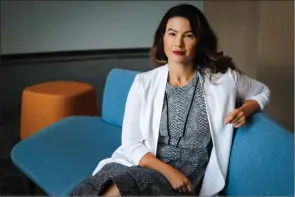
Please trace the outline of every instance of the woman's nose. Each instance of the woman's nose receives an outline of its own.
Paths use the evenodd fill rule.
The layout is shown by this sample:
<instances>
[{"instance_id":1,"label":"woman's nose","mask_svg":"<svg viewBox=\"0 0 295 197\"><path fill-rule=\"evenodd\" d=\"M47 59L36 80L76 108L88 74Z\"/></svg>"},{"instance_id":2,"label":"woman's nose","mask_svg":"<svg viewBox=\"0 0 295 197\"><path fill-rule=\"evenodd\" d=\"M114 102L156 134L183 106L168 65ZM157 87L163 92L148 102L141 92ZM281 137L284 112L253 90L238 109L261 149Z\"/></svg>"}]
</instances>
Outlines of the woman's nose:
<instances>
[{"instance_id":1,"label":"woman's nose","mask_svg":"<svg viewBox=\"0 0 295 197\"><path fill-rule=\"evenodd\" d=\"M175 39L175 46L180 48L183 47L184 43L182 38L180 37L179 37Z\"/></svg>"}]
</instances>

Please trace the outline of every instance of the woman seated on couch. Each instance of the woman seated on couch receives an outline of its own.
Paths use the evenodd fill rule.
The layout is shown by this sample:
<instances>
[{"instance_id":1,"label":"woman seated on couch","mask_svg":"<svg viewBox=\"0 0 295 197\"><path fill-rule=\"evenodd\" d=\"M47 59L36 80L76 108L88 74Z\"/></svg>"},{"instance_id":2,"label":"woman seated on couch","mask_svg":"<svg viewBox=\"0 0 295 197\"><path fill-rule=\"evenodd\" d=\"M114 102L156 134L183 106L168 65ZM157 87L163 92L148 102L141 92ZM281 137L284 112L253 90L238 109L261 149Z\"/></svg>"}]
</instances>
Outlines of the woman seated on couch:
<instances>
[{"instance_id":1,"label":"woman seated on couch","mask_svg":"<svg viewBox=\"0 0 295 197\"><path fill-rule=\"evenodd\" d=\"M217 194L224 188L230 154L234 128L242 126L251 115L265 107L269 103L270 91L265 85L253 79L249 78L238 70L230 58L217 51L217 39L202 12L192 5L181 4L170 9L164 16L156 30L151 55L158 67L148 72L137 74L132 85L127 99L122 129L122 145L113 153L112 157L101 161L91 176L83 181L70 195L99 195L110 196L133 195L191 195L212 196ZM235 103L240 100L244 103L239 107L235 109Z\"/></svg>"}]
</instances>

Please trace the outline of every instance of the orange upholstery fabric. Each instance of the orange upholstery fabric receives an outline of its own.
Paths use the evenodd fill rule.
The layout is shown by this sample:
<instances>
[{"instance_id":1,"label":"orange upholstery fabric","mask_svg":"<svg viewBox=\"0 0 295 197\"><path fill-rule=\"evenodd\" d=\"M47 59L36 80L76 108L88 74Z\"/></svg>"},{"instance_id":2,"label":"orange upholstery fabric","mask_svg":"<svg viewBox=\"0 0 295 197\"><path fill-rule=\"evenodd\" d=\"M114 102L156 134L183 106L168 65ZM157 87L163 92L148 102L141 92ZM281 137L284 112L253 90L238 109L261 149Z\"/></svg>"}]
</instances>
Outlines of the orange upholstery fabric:
<instances>
[{"instance_id":1,"label":"orange upholstery fabric","mask_svg":"<svg viewBox=\"0 0 295 197\"><path fill-rule=\"evenodd\" d=\"M90 85L85 83L78 82L62 81L55 81L53 82L47 82L39 84L25 88L22 95L21 118L21 139L24 139L28 137L41 129L50 125L68 116L77 115L84 115L97 116L98 112L96 100L96 96L94 88Z\"/></svg>"}]
</instances>

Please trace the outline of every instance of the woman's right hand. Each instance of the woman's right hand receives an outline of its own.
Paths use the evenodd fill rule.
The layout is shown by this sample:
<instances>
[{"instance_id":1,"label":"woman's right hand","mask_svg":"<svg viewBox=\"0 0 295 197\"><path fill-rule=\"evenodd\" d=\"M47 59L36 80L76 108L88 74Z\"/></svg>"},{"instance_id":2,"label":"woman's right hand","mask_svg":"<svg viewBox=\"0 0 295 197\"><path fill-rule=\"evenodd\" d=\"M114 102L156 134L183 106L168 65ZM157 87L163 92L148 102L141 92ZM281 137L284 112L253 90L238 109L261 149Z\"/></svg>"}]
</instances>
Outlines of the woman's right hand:
<instances>
[{"instance_id":1,"label":"woman's right hand","mask_svg":"<svg viewBox=\"0 0 295 197\"><path fill-rule=\"evenodd\" d=\"M174 189L182 193L185 193L192 192L192 185L182 172L179 171L170 165L160 160L151 153L150 152L143 156L139 163L139 166L142 167L152 169L157 171L163 174L164 177L168 180L172 187Z\"/></svg>"},{"instance_id":2,"label":"woman's right hand","mask_svg":"<svg viewBox=\"0 0 295 197\"><path fill-rule=\"evenodd\" d=\"M188 193L192 192L192 185L190 181L186 178L184 174L171 166L169 166L164 174L164 175L167 179L173 188L181 193Z\"/></svg>"}]
</instances>

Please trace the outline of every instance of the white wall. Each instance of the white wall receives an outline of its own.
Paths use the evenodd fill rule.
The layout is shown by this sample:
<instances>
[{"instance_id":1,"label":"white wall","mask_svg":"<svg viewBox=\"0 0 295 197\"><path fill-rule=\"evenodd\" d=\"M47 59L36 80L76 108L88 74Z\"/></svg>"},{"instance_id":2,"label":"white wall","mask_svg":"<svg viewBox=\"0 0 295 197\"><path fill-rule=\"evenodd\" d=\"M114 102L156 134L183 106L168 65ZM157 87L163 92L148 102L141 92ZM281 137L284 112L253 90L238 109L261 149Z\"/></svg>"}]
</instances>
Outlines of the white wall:
<instances>
[{"instance_id":1,"label":"white wall","mask_svg":"<svg viewBox=\"0 0 295 197\"><path fill-rule=\"evenodd\" d=\"M27 53L57 51L85 50L92 49L106 49L151 47L154 33L162 17L169 8L180 3L188 3L194 5L203 10L203 1L182 1L177 1L1 1L1 54Z\"/></svg>"}]
</instances>

